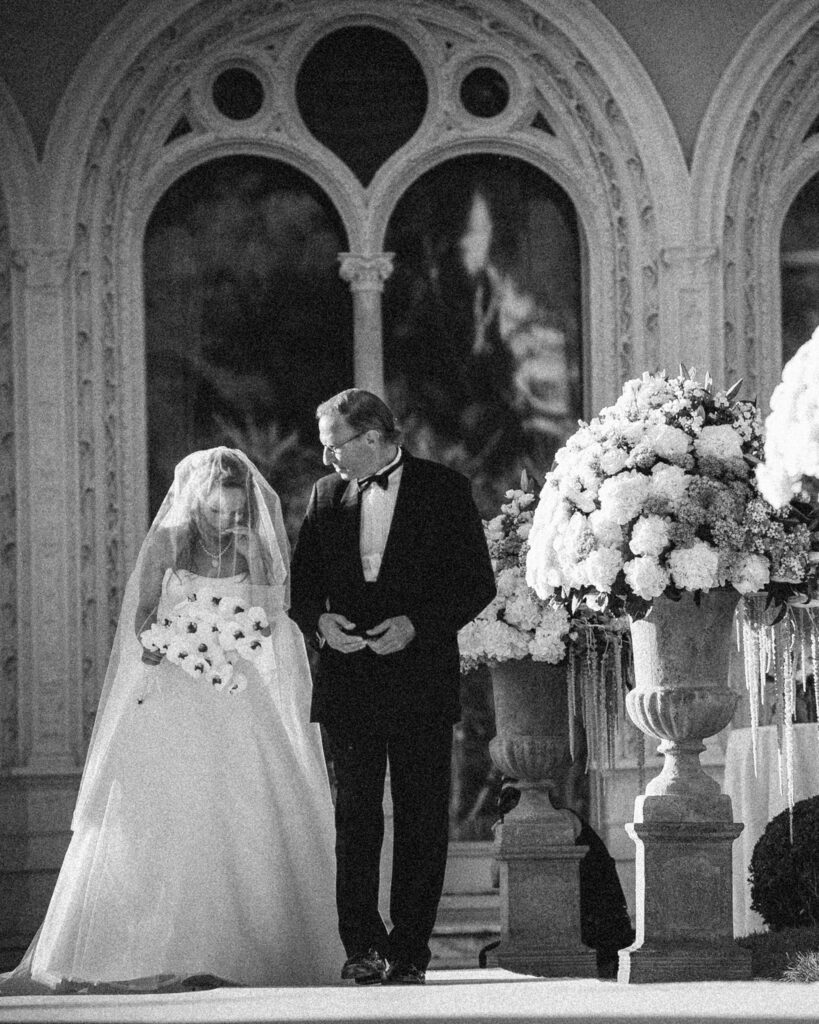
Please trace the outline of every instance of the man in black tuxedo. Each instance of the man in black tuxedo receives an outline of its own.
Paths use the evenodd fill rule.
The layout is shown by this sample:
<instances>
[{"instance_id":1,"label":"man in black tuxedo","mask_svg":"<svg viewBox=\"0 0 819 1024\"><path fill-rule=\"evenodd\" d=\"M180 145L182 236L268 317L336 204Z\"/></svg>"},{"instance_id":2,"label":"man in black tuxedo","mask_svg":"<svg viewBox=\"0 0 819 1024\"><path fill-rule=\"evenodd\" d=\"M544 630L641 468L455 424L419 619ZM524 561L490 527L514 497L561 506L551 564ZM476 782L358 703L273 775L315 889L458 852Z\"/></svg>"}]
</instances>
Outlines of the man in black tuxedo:
<instances>
[{"instance_id":1,"label":"man in black tuxedo","mask_svg":"<svg viewBox=\"0 0 819 1024\"><path fill-rule=\"evenodd\" d=\"M495 595L494 578L480 519L466 477L436 463L416 458L401 448L392 412L374 393L351 388L319 406L317 416L325 464L334 469L314 487L292 561L291 615L320 650L311 718L325 725L336 773L336 847L339 930L347 955L341 977L361 983L423 984L430 955L429 943L442 890L447 853L452 725L460 717L458 630L477 615ZM388 762L394 810L394 844L390 904L392 930L389 934L378 911L379 869L383 832L383 792Z\"/></svg>"}]
</instances>

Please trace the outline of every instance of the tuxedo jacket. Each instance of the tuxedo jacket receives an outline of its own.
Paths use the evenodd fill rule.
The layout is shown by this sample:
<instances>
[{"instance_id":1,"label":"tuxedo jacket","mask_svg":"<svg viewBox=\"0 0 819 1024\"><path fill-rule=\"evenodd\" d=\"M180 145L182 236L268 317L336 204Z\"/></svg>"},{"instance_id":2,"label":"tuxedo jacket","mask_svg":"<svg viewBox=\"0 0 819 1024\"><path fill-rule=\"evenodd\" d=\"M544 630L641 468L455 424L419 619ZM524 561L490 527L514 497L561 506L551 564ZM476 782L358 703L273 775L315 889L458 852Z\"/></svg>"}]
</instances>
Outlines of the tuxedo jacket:
<instances>
[{"instance_id":1,"label":"tuxedo jacket","mask_svg":"<svg viewBox=\"0 0 819 1024\"><path fill-rule=\"evenodd\" d=\"M476 616L495 596L495 582L482 525L467 478L448 468L406 453L393 517L377 582L366 583L360 557L360 508L357 484L334 473L321 478L314 487L292 559L290 613L311 642L316 637L319 617L326 611L340 612L360 629L371 628L387 618L406 614L417 633L407 648L390 655L377 655L369 649L344 655L326 644L320 646L311 718L337 728L362 729L370 723L414 719L456 721L460 718L458 630Z\"/></svg>"}]
</instances>

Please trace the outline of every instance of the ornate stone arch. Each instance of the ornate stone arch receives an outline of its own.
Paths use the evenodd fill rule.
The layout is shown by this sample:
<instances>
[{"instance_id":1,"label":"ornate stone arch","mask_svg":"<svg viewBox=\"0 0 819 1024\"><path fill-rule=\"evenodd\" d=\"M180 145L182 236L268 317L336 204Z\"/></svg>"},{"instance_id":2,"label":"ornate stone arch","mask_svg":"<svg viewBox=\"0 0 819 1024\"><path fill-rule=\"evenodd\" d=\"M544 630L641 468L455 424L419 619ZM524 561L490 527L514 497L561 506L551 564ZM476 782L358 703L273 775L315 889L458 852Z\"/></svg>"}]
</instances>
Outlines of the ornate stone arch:
<instances>
[{"instance_id":1,"label":"ornate stone arch","mask_svg":"<svg viewBox=\"0 0 819 1024\"><path fill-rule=\"evenodd\" d=\"M666 364L680 349L683 322L676 304L677 250L688 245L688 180L679 144L655 90L635 57L590 0L503 0L290 0L169 0L158 13L155 3L132 0L108 26L85 59L64 98L46 149L44 180L50 182L47 219L71 260L67 297L70 335L67 465L73 478L78 579L76 627L84 734L89 728L125 578L145 526L143 338L140 257L145 225L159 194L186 169L220 154L248 152L283 160L310 174L338 205L353 251L376 276L389 271L380 248L390 210L401 191L426 168L458 153L500 151L521 156L554 176L577 205L587 246L588 346L591 355L590 408L614 399L622 379L645 367ZM297 114L291 84L294 62L321 33L342 24L369 24L388 29L404 40L422 63L431 84L429 111L414 138L381 168L367 188L306 132ZM488 126L463 117L452 102L452 86L459 72L478 53L509 67L522 98L513 112ZM259 115L233 125L215 116L207 101L208 75L232 62L251 68L269 88ZM533 124L538 113L549 129Z\"/></svg>"},{"instance_id":2,"label":"ornate stone arch","mask_svg":"<svg viewBox=\"0 0 819 1024\"><path fill-rule=\"evenodd\" d=\"M34 190L38 180L33 143L17 108L4 83L0 79L0 152L4 154L0 169L0 770L16 763L19 737L18 712L23 608L20 603L24 592L20 557L24 542L22 535L25 519L22 501L26 488L20 477L23 468L19 453L24 434L18 382L23 371L21 348L22 312L14 279L21 259L20 245L36 237Z\"/></svg>"},{"instance_id":3,"label":"ornate stone arch","mask_svg":"<svg viewBox=\"0 0 819 1024\"><path fill-rule=\"evenodd\" d=\"M714 333L722 339L721 361L726 382L743 376L746 392L766 403L780 377L782 340L779 253L782 227L787 210L802 185L819 170L819 142L806 136L819 111L819 13L811 0L782 0L763 18L736 55L714 95L701 128L692 168L695 231L719 252L721 288L714 292Z\"/></svg>"}]
</instances>

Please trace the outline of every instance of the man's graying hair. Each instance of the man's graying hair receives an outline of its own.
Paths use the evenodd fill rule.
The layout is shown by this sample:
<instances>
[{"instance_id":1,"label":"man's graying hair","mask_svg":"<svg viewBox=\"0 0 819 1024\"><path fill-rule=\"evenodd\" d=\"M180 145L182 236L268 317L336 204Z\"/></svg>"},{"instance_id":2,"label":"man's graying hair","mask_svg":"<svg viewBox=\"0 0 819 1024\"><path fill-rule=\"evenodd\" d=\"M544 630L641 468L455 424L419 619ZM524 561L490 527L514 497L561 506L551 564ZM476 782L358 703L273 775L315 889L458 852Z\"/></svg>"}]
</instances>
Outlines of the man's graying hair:
<instances>
[{"instance_id":1,"label":"man's graying hair","mask_svg":"<svg viewBox=\"0 0 819 1024\"><path fill-rule=\"evenodd\" d=\"M398 443L401 437L401 431L392 412L382 399L373 393L362 389L350 388L341 392L319 405L316 411L316 418L337 413L343 416L352 428L358 432L373 430L379 431L387 442Z\"/></svg>"}]
</instances>

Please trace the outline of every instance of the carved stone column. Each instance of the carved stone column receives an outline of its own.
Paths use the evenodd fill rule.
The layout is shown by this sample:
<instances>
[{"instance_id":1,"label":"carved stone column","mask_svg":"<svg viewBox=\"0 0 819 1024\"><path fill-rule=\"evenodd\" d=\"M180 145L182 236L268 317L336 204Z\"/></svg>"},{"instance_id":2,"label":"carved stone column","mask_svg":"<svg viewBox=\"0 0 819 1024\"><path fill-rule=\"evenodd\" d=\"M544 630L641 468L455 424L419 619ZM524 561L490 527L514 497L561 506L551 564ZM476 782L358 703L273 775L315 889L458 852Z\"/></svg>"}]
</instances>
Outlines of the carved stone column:
<instances>
[{"instance_id":1,"label":"carved stone column","mask_svg":"<svg viewBox=\"0 0 819 1024\"><path fill-rule=\"evenodd\" d=\"M676 351L663 351L663 363L670 372L675 373L679 362L698 370L700 378L707 371L718 377L723 364L722 353L714 348L722 333L713 329L712 319L714 307L713 291L715 287L714 272L717 266L718 248L709 245L668 246L661 250L660 257L671 305L671 322L675 324Z\"/></svg>"},{"instance_id":2,"label":"carved stone column","mask_svg":"<svg viewBox=\"0 0 819 1024\"><path fill-rule=\"evenodd\" d=\"M67 250L32 246L14 251L11 258L22 279L22 315L26 345L25 383L18 400L25 427L26 446L20 475L25 482L19 495L29 575L23 586L30 596L29 634L21 652L21 677L24 681L19 701L21 756L15 775L41 775L77 772L79 726L77 697L75 691L73 621L69 591L69 540L72 505L67 475L71 460L71 430L66 411L66 381L72 378L64 344L65 288L70 256Z\"/></svg>"},{"instance_id":3,"label":"carved stone column","mask_svg":"<svg viewBox=\"0 0 819 1024\"><path fill-rule=\"evenodd\" d=\"M340 263L340 277L349 283L353 294L354 314L354 376L356 385L383 396L384 385L382 338L382 314L381 299L384 283L393 271L393 253L382 253L370 255L347 253L340 253L339 257Z\"/></svg>"}]
</instances>

